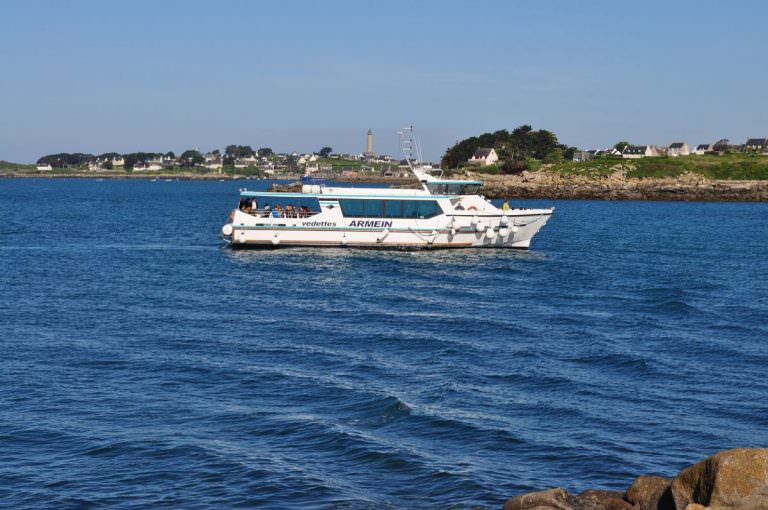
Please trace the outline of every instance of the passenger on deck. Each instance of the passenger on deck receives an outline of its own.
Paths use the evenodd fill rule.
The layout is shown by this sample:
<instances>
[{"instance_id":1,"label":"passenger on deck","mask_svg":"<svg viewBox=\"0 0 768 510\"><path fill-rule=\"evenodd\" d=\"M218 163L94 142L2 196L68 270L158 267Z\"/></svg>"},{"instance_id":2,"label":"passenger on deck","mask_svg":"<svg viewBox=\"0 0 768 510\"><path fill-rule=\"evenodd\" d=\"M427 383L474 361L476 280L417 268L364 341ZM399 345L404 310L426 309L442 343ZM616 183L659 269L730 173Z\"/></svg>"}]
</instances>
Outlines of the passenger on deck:
<instances>
[{"instance_id":1,"label":"passenger on deck","mask_svg":"<svg viewBox=\"0 0 768 510\"><path fill-rule=\"evenodd\" d=\"M273 217L280 218L284 218L285 216L285 212L283 207L279 204L277 204L274 211L273 212Z\"/></svg>"},{"instance_id":2,"label":"passenger on deck","mask_svg":"<svg viewBox=\"0 0 768 510\"><path fill-rule=\"evenodd\" d=\"M257 200L254 197L251 202L251 208L253 213L255 213L257 212L259 207L258 204Z\"/></svg>"},{"instance_id":3,"label":"passenger on deck","mask_svg":"<svg viewBox=\"0 0 768 510\"><path fill-rule=\"evenodd\" d=\"M294 218L296 217L295 208L293 204L288 204L285 209L285 216L289 218Z\"/></svg>"},{"instance_id":4,"label":"passenger on deck","mask_svg":"<svg viewBox=\"0 0 768 510\"><path fill-rule=\"evenodd\" d=\"M271 214L271 208L269 204L268 203L264 205L264 213L263 217L269 217Z\"/></svg>"},{"instance_id":5,"label":"passenger on deck","mask_svg":"<svg viewBox=\"0 0 768 510\"><path fill-rule=\"evenodd\" d=\"M303 205L299 207L299 217L304 218L309 216L309 208L306 206Z\"/></svg>"}]
</instances>

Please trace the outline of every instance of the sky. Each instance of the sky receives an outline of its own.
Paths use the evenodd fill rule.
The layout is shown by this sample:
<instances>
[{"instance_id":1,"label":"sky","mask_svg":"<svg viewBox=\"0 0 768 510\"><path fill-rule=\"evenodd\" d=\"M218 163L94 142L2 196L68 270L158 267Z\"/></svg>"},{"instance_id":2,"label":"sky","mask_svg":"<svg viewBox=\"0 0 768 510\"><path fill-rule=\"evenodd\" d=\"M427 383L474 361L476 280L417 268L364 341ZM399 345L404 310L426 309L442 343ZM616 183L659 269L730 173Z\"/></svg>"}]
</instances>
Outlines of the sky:
<instances>
[{"instance_id":1,"label":"sky","mask_svg":"<svg viewBox=\"0 0 768 510\"><path fill-rule=\"evenodd\" d=\"M466 137L525 124L555 132L561 143L586 149L607 147L623 139L636 144L703 143L725 138L741 143L748 137L768 136L768 1L667 1L509 0L504 1L396 0L253 1L133 0L129 2L0 0L0 159L24 163L56 152L177 152L194 147L206 151L232 144L270 147L279 152L313 152L326 145L338 152L362 153L369 127L374 131L374 151L398 155L397 129L413 124L427 160L437 161L448 147Z\"/></svg>"}]
</instances>

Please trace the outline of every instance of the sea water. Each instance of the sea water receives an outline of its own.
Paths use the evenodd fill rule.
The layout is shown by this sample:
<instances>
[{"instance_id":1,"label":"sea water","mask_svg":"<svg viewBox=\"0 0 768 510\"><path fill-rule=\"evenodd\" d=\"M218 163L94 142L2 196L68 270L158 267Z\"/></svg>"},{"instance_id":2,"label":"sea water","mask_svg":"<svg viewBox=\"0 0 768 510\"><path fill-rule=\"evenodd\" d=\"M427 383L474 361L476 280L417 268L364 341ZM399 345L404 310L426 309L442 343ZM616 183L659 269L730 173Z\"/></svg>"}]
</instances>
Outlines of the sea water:
<instances>
[{"instance_id":1,"label":"sea water","mask_svg":"<svg viewBox=\"0 0 768 510\"><path fill-rule=\"evenodd\" d=\"M768 445L768 203L724 203L559 201L512 201L512 206L556 206L555 214L526 251L496 250L385 252L340 249L228 250L217 236L235 204L241 182L162 182L114 180L3 180L0 187L0 504L4 508L465 508L477 504L495 508L516 493L549 487L623 489L639 474L672 475L686 465L725 447Z\"/></svg>"}]
</instances>

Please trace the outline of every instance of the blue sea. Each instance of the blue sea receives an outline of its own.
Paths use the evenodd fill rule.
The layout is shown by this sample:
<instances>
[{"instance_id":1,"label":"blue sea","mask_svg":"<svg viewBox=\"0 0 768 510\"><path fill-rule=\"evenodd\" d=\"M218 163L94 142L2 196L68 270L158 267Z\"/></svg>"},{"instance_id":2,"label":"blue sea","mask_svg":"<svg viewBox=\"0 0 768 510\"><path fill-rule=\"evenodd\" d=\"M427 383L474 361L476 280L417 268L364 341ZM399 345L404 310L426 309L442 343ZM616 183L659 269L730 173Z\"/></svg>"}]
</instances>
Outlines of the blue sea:
<instances>
[{"instance_id":1,"label":"blue sea","mask_svg":"<svg viewBox=\"0 0 768 510\"><path fill-rule=\"evenodd\" d=\"M588 488L624 490L639 474L673 475L686 465L727 447L768 445L768 203L513 201L513 206L556 206L555 214L527 251L495 250L397 252L299 249L236 252L225 248L217 235L236 203L238 187L262 188L267 182L32 180L0 180L0 507L20 509L275 508L410 509L500 507L509 496L559 485L575 492Z\"/></svg>"}]
</instances>

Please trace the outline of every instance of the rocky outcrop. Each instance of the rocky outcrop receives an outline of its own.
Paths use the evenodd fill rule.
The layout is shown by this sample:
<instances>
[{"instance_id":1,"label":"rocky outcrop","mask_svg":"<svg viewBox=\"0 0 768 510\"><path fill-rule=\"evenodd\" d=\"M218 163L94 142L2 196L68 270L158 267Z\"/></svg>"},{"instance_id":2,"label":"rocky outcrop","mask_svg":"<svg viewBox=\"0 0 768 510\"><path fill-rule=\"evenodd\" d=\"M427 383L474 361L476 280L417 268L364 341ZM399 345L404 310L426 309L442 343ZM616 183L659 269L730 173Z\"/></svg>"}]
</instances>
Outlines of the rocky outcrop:
<instances>
[{"instance_id":1,"label":"rocky outcrop","mask_svg":"<svg viewBox=\"0 0 768 510\"><path fill-rule=\"evenodd\" d=\"M672 480L656 476L641 476L635 479L626 492L588 490L575 497L562 488L558 488L518 495L508 500L502 510L768 510L768 449L753 449L741 448L721 452L705 460L684 469Z\"/></svg>"},{"instance_id":2,"label":"rocky outcrop","mask_svg":"<svg viewBox=\"0 0 768 510\"><path fill-rule=\"evenodd\" d=\"M628 489L625 494L625 499L632 504L639 510L675 510L670 489L671 483L670 479L654 476L641 476L636 478Z\"/></svg>"},{"instance_id":3,"label":"rocky outcrop","mask_svg":"<svg viewBox=\"0 0 768 510\"><path fill-rule=\"evenodd\" d=\"M631 505L623 497L622 492L594 490L589 490L577 496L570 495L564 488L555 488L550 490L524 494L511 499L504 505L503 510L632 510Z\"/></svg>"},{"instance_id":4,"label":"rocky outcrop","mask_svg":"<svg viewBox=\"0 0 768 510\"><path fill-rule=\"evenodd\" d=\"M724 451L681 471L671 484L672 495L677 509L684 509L691 504L699 504L713 509L742 510L768 510L768 449L742 449Z\"/></svg>"},{"instance_id":5,"label":"rocky outcrop","mask_svg":"<svg viewBox=\"0 0 768 510\"><path fill-rule=\"evenodd\" d=\"M531 198L621 200L671 200L694 201L768 201L768 181L712 181L696 174L688 174L673 178L630 179L619 173L598 177L593 177L545 172L524 172L520 175L512 176L477 176L486 182L480 193L489 198Z\"/></svg>"}]
</instances>

